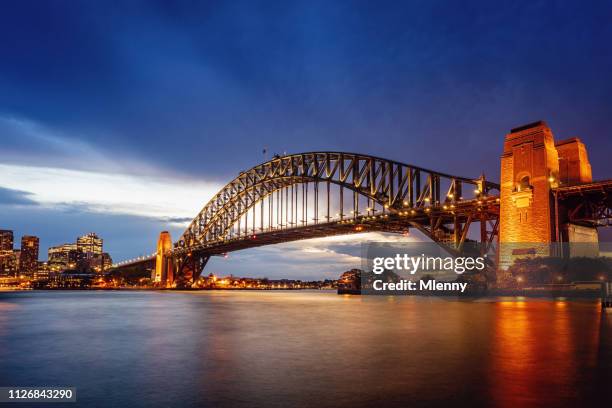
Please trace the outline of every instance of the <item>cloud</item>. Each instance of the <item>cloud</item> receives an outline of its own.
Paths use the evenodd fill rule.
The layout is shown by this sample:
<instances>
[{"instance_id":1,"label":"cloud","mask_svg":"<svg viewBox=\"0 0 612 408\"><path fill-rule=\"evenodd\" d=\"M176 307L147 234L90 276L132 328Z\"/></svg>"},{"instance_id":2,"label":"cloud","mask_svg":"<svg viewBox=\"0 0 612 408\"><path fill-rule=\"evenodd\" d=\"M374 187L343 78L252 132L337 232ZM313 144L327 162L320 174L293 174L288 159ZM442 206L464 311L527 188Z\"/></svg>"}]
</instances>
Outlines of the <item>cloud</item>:
<instances>
[{"instance_id":1,"label":"cloud","mask_svg":"<svg viewBox=\"0 0 612 408\"><path fill-rule=\"evenodd\" d=\"M228 258L218 257L213 257L205 269L204 274L213 273L220 275L228 275L257 277L303 279L335 279L342 273L350 269L362 267L361 248L362 244L369 242L406 242L421 241L427 239L419 233L406 237L402 235L376 232L349 235L326 237L267 246L241 251L229 254Z\"/></svg>"},{"instance_id":2,"label":"cloud","mask_svg":"<svg viewBox=\"0 0 612 408\"><path fill-rule=\"evenodd\" d=\"M64 168L68 166L79 168L98 169L113 169L112 161L107 158L96 149L81 139L68 137L65 133L57 131L32 120L5 115L0 117L0 132L3 137L3 148L0 154L0 158L3 162L36 165L44 165Z\"/></svg>"},{"instance_id":3,"label":"cloud","mask_svg":"<svg viewBox=\"0 0 612 408\"><path fill-rule=\"evenodd\" d=\"M169 223L182 225L188 223L192 221L195 215L191 217L170 217L160 218L160 221L164 221Z\"/></svg>"},{"instance_id":4,"label":"cloud","mask_svg":"<svg viewBox=\"0 0 612 408\"><path fill-rule=\"evenodd\" d=\"M179 179L123 174L107 174L88 171L43 167L36 167L7 164L0 164L0 187L10 190L19 190L31 200L44 206L60 208L74 206L93 212L134 215L159 218L174 223L180 223L193 218L203 206L220 188L220 184L209 182L196 182Z\"/></svg>"},{"instance_id":5,"label":"cloud","mask_svg":"<svg viewBox=\"0 0 612 408\"><path fill-rule=\"evenodd\" d=\"M143 160L133 148L128 149L108 130L90 130L60 129L50 125L24 117L13 116L0 113L0 133L2 137L2 148L0 152L0 162L15 165L48 168L70 169L84 171L123 174L152 175L157 177L168 174L179 175L179 171L171 171L160 165L154 165L148 160ZM102 133L110 142L113 138L112 144L95 141Z\"/></svg>"},{"instance_id":6,"label":"cloud","mask_svg":"<svg viewBox=\"0 0 612 408\"><path fill-rule=\"evenodd\" d=\"M36 205L37 203L31 197L32 193L24 191L11 189L0 187L0 205Z\"/></svg>"}]
</instances>

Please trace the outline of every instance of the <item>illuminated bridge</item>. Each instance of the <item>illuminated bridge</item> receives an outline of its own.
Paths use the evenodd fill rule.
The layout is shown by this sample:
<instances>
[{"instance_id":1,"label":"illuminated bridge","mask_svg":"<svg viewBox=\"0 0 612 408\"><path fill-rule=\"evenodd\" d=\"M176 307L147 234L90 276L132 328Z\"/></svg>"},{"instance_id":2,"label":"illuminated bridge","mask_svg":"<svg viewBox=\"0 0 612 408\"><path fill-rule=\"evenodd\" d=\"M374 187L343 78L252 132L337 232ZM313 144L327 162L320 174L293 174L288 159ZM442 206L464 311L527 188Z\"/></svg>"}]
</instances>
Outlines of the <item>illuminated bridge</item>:
<instances>
[{"instance_id":1,"label":"illuminated bridge","mask_svg":"<svg viewBox=\"0 0 612 408\"><path fill-rule=\"evenodd\" d=\"M172 243L168 233L161 233L156 254L115 265L122 267L144 262L155 263L155 281L162 286L185 287L197 280L210 257L238 250L304 239L335 235L378 231L406 234L412 227L450 250L456 250L472 239L482 243L482 251L488 251L504 234L504 217L515 217L523 211L533 211L532 220L538 220L537 211L545 211L549 221L542 236L528 236L540 233L541 225L524 225L514 234L514 223L506 229L507 240L515 239L519 242L548 242L563 239L560 222L587 229L595 227L610 218L609 182L590 184L589 190L570 180L575 174L568 164L565 174L557 168L535 169L532 161L523 163L521 159L527 145L531 155L556 154L555 160L560 164L562 149L555 146L552 134L544 122L537 123L515 129L506 137L505 153L502 157L502 185L487 181L484 176L477 178L460 177L368 155L342 152L312 152L280 156L242 172L218 192L195 217L177 242ZM504 170L504 157L512 159L512 169ZM562 148L573 155L575 145ZM578 155L578 171L585 167ZM541 206L543 192L549 206ZM519 150L515 151L512 140L518 140Z\"/></svg>"}]
</instances>

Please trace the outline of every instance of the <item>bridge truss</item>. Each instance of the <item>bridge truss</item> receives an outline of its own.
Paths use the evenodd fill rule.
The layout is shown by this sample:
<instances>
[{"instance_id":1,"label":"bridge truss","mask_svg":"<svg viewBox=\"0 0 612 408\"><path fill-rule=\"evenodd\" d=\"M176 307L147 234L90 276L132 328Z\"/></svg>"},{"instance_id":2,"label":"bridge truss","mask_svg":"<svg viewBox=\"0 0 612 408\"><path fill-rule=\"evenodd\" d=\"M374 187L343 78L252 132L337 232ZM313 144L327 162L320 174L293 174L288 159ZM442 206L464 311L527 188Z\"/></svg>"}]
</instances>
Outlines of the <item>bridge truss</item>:
<instances>
[{"instance_id":1,"label":"bridge truss","mask_svg":"<svg viewBox=\"0 0 612 408\"><path fill-rule=\"evenodd\" d=\"M569 223L591 227L612 226L612 180L604 180L570 186L560 187L554 190L556 205L559 209L561 222Z\"/></svg>"},{"instance_id":2,"label":"bridge truss","mask_svg":"<svg viewBox=\"0 0 612 408\"><path fill-rule=\"evenodd\" d=\"M488 249L496 240L499 223L499 186L484 179L472 179L454 176L368 155L338 152L311 152L277 157L240 174L217 193L197 215L174 246L172 252L174 279L177 285L188 285L197 279L211 256L253 247L316 237L374 231L405 233L412 227L449 249L459 249L470 237L470 227L479 223L477 238Z\"/></svg>"}]
</instances>

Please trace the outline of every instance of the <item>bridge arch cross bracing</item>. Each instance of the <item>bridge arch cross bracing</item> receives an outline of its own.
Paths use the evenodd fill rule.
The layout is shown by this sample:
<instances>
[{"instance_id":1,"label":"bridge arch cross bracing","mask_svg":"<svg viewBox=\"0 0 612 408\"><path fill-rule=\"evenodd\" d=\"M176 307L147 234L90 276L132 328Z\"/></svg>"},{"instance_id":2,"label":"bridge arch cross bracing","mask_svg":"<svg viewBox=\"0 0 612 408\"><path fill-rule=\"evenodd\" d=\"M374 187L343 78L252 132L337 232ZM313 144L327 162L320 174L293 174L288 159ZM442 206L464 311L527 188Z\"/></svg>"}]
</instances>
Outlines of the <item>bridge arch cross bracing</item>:
<instances>
[{"instance_id":1,"label":"bridge arch cross bracing","mask_svg":"<svg viewBox=\"0 0 612 408\"><path fill-rule=\"evenodd\" d=\"M185 252L219 243L229 239L238 225L239 234L242 220L252 212L253 234L256 230L255 218L260 212L255 209L259 205L261 212L259 222L261 231L306 226L310 220L304 219L298 221L299 205L304 206L304 193L308 198L308 185L314 186L315 206L319 205L319 185L323 184L327 210L326 215L320 219L316 215L313 222L318 223L324 218L326 223L341 222L356 218L358 214L374 214L378 205L380 212L392 215L413 209L428 211L440 207L460 205L462 201L486 196L490 190L499 190L499 185L480 179L473 179L455 176L369 155L341 152L308 152L277 157L242 172L219 191L204 207L194 219L174 246L174 252ZM264 226L264 200L272 201L275 196L281 201L280 207L273 208L273 203L266 210L269 222ZM345 190L353 195L354 207L350 214L344 214ZM290 196L293 222L287 221L283 224L283 193L287 200L285 217L289 213L288 201ZM336 208L341 208L336 220L332 220L329 212L332 188ZM358 208L360 200L366 200L369 206L361 213ZM298 195L301 186L302 192L302 204ZM248 226L241 231L248 236Z\"/></svg>"}]
</instances>

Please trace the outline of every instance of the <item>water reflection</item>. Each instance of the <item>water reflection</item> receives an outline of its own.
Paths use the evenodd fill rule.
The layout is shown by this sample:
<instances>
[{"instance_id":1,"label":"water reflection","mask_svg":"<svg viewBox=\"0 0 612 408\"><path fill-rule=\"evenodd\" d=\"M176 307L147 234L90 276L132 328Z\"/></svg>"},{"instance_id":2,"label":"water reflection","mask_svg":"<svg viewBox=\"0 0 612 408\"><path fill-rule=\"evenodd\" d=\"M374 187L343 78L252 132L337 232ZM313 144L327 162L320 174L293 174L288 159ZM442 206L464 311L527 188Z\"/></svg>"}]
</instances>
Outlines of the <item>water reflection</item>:
<instances>
[{"instance_id":1,"label":"water reflection","mask_svg":"<svg viewBox=\"0 0 612 408\"><path fill-rule=\"evenodd\" d=\"M320 292L39 292L26 294L2 294L0 300L0 343L6 348L0 359L0 385L55 384L79 387L79 406L245 406L351 406L447 406L450 401L460 405L483 406L575 406L591 398L598 383L607 374L610 361L610 322L601 314L596 303L563 301L495 301L461 302L424 298L363 298Z\"/></svg>"},{"instance_id":2,"label":"water reflection","mask_svg":"<svg viewBox=\"0 0 612 408\"><path fill-rule=\"evenodd\" d=\"M599 329L600 311L597 303L535 300L537 301L503 301L494 303L495 315L491 342L492 346L489 391L495 406L505 407L524 406L549 406L557 404L580 405L582 400L591 397L582 385L592 379L592 372L597 363L597 352L599 345Z\"/></svg>"}]
</instances>

